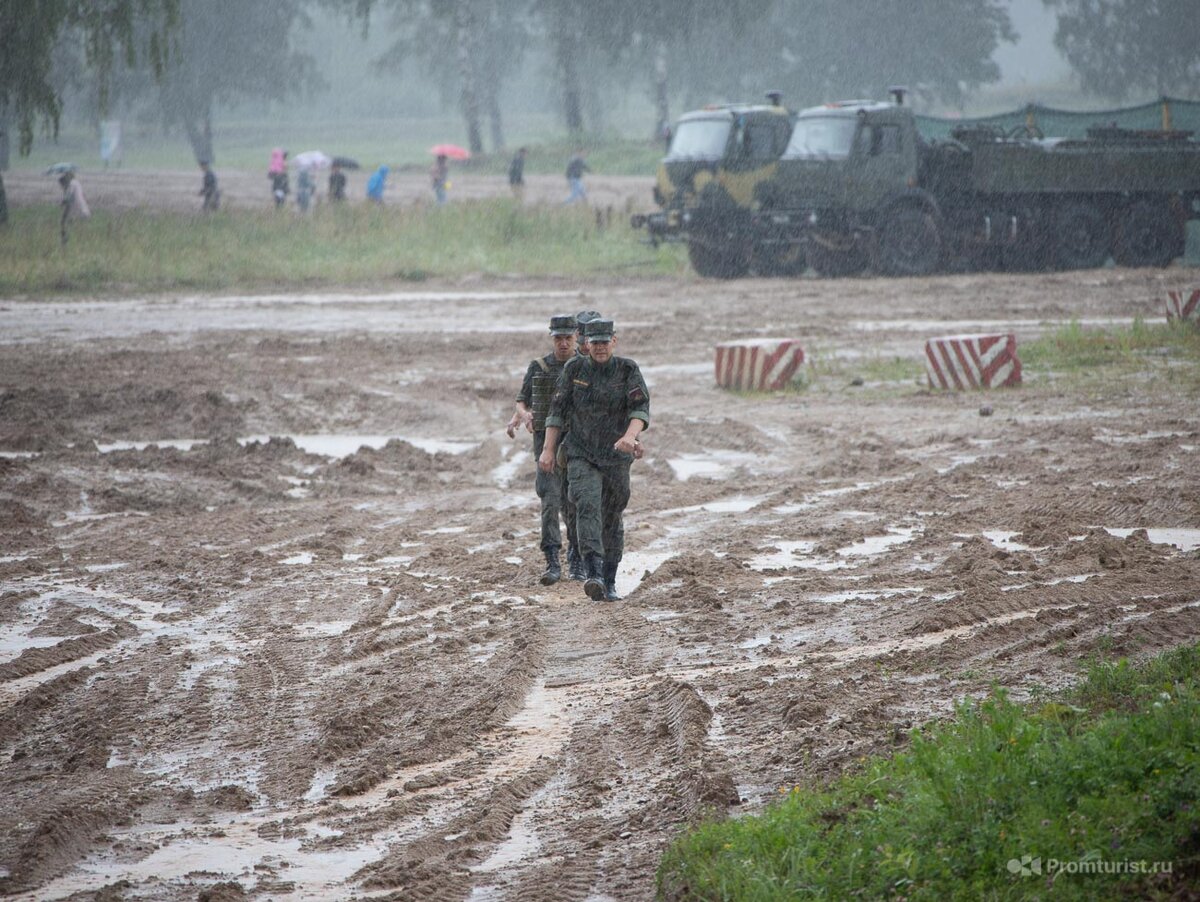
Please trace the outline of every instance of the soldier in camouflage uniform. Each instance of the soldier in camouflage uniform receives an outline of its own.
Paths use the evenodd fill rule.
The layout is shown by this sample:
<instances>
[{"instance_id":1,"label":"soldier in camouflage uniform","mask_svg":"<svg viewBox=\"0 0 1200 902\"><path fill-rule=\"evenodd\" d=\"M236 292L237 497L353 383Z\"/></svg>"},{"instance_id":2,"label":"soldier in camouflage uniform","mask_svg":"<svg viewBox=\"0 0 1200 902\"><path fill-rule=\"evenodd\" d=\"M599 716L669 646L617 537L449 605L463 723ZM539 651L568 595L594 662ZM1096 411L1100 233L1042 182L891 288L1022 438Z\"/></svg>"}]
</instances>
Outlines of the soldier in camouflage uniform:
<instances>
[{"instance_id":1,"label":"soldier in camouflage uniform","mask_svg":"<svg viewBox=\"0 0 1200 902\"><path fill-rule=\"evenodd\" d=\"M554 346L553 352L530 362L516 401L516 410L506 429L509 438L515 438L517 429L522 425L533 434L535 460L541 455L545 440L545 423L554 389L566 362L575 357L575 334L577 325L574 317L560 313L550 319L550 333ZM541 503L541 547L546 559L546 569L540 580L543 585L552 585L561 579L560 551L562 542L559 518L561 513L567 522L568 560L572 571L579 571L582 579L582 560L577 546L574 507L569 498L566 465L547 472L537 469L535 488Z\"/></svg>"},{"instance_id":2,"label":"soldier in camouflage uniform","mask_svg":"<svg viewBox=\"0 0 1200 902\"><path fill-rule=\"evenodd\" d=\"M630 498L629 475L637 437L649 424L649 393L637 364L633 360L614 356L615 334L612 320L594 319L585 325L589 357L572 360L564 369L553 396L546 424L546 438L538 463L540 471L552 474L556 464L555 453L560 434L564 430L570 498L576 506L578 540L586 572L585 591L592 600L619 600L614 582L623 551L623 512Z\"/></svg>"},{"instance_id":3,"label":"soldier in camouflage uniform","mask_svg":"<svg viewBox=\"0 0 1200 902\"><path fill-rule=\"evenodd\" d=\"M589 357L587 338L585 334L585 326L589 322L606 318L599 312L594 310L580 311L576 316L578 325L577 334L576 355L585 359ZM565 439L565 431L559 435L558 452L558 460L561 467L566 468ZM644 454L644 449L640 439L635 439L634 446L634 460L641 460ZM578 577L573 567L571 573L571 578L581 580L585 579L584 567L580 562ZM616 544L623 548L623 523ZM612 594L615 596L615 587Z\"/></svg>"},{"instance_id":4,"label":"soldier in camouflage uniform","mask_svg":"<svg viewBox=\"0 0 1200 902\"><path fill-rule=\"evenodd\" d=\"M581 311L576 315L577 329L577 334L576 355L582 357L588 357L587 342L585 331L586 324L590 321L603 318L599 312L592 310Z\"/></svg>"}]
</instances>

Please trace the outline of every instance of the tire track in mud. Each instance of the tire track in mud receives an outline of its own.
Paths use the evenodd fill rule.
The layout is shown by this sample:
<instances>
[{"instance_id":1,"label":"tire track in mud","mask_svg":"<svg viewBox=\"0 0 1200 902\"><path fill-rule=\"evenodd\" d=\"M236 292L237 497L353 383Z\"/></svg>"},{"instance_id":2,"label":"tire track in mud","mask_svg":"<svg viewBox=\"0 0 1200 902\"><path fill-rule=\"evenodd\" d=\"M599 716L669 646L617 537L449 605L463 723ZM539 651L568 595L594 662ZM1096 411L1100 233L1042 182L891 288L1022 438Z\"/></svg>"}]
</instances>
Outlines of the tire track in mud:
<instances>
[{"instance_id":1,"label":"tire track in mud","mask_svg":"<svg viewBox=\"0 0 1200 902\"><path fill-rule=\"evenodd\" d=\"M634 612L585 600L578 584L569 583L534 607L547 637L544 665L523 706L500 733L515 730L524 736L518 747L487 762L484 771L461 770L433 792L454 792L459 813L397 849L364 873L366 886L376 888L404 887L388 898L446 900L472 898L581 899L597 892L645 891L644 882L629 875L646 873L658 851L657 833L667 825L693 817L705 803L725 805L737 799L718 753L708 748L707 733L712 712L690 686L646 674L650 626ZM630 850L610 862L611 853L598 851L615 842ZM566 868L570 878L545 880L545 869Z\"/></svg>"}]
</instances>

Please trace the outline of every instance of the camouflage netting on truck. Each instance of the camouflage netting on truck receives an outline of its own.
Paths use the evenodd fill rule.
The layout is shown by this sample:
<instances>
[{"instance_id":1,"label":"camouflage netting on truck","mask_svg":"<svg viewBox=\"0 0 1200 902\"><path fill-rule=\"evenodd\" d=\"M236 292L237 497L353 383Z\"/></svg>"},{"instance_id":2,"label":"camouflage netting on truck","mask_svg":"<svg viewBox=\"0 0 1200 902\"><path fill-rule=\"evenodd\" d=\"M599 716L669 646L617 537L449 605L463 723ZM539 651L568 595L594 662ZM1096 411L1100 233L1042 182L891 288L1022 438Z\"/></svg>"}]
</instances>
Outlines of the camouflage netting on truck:
<instances>
[{"instance_id":1,"label":"camouflage netting on truck","mask_svg":"<svg viewBox=\"0 0 1200 902\"><path fill-rule=\"evenodd\" d=\"M1174 98L1163 98L1158 101L1130 107L1079 112L1062 110L1034 104L1024 108L991 116L970 118L947 118L917 115L917 127L923 136L930 139L943 139L949 137L951 130L963 126L991 126L1006 132L1020 133L1028 126L1033 126L1046 136L1084 138L1091 127L1114 125L1119 128L1138 130L1157 130L1168 128L1195 132L1200 137L1200 102Z\"/></svg>"}]
</instances>

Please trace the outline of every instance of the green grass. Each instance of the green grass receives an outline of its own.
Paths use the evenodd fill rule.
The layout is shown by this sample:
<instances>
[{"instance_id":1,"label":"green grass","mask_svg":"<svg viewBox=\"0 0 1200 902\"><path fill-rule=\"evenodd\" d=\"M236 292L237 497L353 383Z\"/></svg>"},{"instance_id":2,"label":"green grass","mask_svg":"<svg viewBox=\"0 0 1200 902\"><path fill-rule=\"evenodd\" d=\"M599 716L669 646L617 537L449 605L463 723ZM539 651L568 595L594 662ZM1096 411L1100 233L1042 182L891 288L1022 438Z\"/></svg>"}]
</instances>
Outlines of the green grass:
<instances>
[{"instance_id":1,"label":"green grass","mask_svg":"<svg viewBox=\"0 0 1200 902\"><path fill-rule=\"evenodd\" d=\"M914 732L910 749L891 758L878 758L821 789L792 788L762 815L704 824L680 837L665 853L658 876L660 896L674 900L896 899L1167 898L1200 878L1200 645L1167 652L1144 667L1100 662L1091 665L1084 685L1056 701L1029 708L1014 704L999 690L989 699L962 705L953 721ZM1122 862L1169 863L1171 874L1134 873ZM1040 858L1041 875L1013 874L1010 861Z\"/></svg>"},{"instance_id":2,"label":"green grass","mask_svg":"<svg viewBox=\"0 0 1200 902\"><path fill-rule=\"evenodd\" d=\"M1061 375L1095 375L1099 370L1111 375L1114 371L1136 371L1169 361L1200 364L1200 331L1188 324L1160 322L1148 323L1138 317L1130 327L1097 328L1085 327L1076 321L1059 328L1054 332L1032 342L1021 344L1018 353L1024 368L1031 372Z\"/></svg>"},{"instance_id":3,"label":"green grass","mask_svg":"<svg viewBox=\"0 0 1200 902\"><path fill-rule=\"evenodd\" d=\"M477 273L573 276L621 273L658 274L683 272L686 264L678 248L649 249L623 221L598 230L590 210L516 206L508 199L431 207L323 206L311 217L242 212L214 214L96 213L90 221L72 224L67 248L59 247L58 209L44 206L14 210L9 228L0 231L0 296L113 289L168 290L179 288L218 289L293 286L343 286Z\"/></svg>"}]
</instances>

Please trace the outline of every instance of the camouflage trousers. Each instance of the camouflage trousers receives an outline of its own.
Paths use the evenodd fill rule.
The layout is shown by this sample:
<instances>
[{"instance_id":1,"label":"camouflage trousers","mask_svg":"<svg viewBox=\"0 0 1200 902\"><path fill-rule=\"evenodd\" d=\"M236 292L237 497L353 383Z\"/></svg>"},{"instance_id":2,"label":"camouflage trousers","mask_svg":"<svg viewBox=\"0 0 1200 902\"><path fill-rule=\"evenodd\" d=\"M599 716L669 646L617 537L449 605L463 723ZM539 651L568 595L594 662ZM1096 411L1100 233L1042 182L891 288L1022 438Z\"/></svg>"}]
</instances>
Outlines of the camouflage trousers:
<instances>
[{"instance_id":1,"label":"camouflage trousers","mask_svg":"<svg viewBox=\"0 0 1200 902\"><path fill-rule=\"evenodd\" d=\"M552 474L543 473L539 467L536 471L535 489L541 503L541 547L543 551L563 546L560 522L560 515L567 525L567 539L571 548L577 548L575 507L569 495L567 469L559 464ZM534 432L534 455L535 461L540 457L545 441L545 431Z\"/></svg>"},{"instance_id":2,"label":"camouflage trousers","mask_svg":"<svg viewBox=\"0 0 1200 902\"><path fill-rule=\"evenodd\" d=\"M570 499L575 503L579 546L582 555L596 554L602 556L607 564L619 563L623 555L623 512L630 498L630 461L619 461L599 466L577 456L568 461Z\"/></svg>"}]
</instances>

